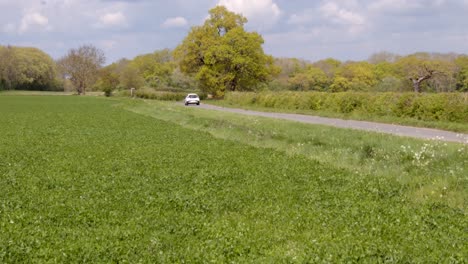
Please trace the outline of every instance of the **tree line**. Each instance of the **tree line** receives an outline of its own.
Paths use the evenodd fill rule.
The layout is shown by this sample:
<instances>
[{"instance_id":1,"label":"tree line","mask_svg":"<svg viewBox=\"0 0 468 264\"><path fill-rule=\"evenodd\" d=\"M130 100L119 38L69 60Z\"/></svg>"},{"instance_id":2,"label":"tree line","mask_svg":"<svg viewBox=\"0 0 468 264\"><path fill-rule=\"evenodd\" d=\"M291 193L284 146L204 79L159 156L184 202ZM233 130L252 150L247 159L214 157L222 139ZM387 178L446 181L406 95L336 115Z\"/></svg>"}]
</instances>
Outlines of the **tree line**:
<instances>
[{"instance_id":1,"label":"tree line","mask_svg":"<svg viewBox=\"0 0 468 264\"><path fill-rule=\"evenodd\" d=\"M104 67L105 58L104 52L91 45L84 45L78 48L69 50L65 56L55 61L46 53L36 48L0 46L0 90L62 90L73 89L79 94L83 94L88 90L100 90L109 95L113 91L134 88L139 89L145 87L151 89L167 91L199 91L221 97L228 91L284 90L337 92L354 91L384 92L389 91L438 92L468 92L468 56L459 54L419 53L403 56L387 52L378 52L365 61L349 61L343 62L332 58L311 62L295 58L275 58L264 53L262 46L264 42L262 36L255 32L247 32L244 28L247 19L241 15L228 11L225 7L219 6L209 10L209 16L203 25L193 27L183 41L173 50L166 49L147 54L140 55L132 59L122 59Z\"/></svg>"},{"instance_id":2,"label":"tree line","mask_svg":"<svg viewBox=\"0 0 468 264\"><path fill-rule=\"evenodd\" d=\"M367 61L353 61L343 62L333 59L326 59L311 63L295 59L276 59L276 64L282 68L280 77L276 79L273 86L277 89L306 90L337 92L347 91L396 92L412 91L417 92L452 92L457 91L468 92L468 56L450 53L446 54L419 52L405 56L384 52L373 54Z\"/></svg>"}]
</instances>

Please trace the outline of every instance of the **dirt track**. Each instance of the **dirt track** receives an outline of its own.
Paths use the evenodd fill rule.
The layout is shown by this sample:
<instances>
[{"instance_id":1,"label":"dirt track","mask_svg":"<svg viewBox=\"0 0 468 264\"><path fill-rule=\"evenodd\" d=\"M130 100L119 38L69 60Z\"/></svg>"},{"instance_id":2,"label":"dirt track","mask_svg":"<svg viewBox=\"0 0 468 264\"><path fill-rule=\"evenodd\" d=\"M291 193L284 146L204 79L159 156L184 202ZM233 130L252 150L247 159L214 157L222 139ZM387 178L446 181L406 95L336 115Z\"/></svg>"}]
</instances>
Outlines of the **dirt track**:
<instances>
[{"instance_id":1,"label":"dirt track","mask_svg":"<svg viewBox=\"0 0 468 264\"><path fill-rule=\"evenodd\" d=\"M468 134L464 134L434 129L413 127L397 125L378 123L363 121L346 120L313 116L297 114L276 113L255 111L222 107L206 104L202 104L196 107L212 110L236 113L253 116L259 116L280 119L285 119L305 123L327 125L336 127L363 130L384 133L392 134L400 136L412 137L416 138L437 140L462 143L468 144Z\"/></svg>"}]
</instances>

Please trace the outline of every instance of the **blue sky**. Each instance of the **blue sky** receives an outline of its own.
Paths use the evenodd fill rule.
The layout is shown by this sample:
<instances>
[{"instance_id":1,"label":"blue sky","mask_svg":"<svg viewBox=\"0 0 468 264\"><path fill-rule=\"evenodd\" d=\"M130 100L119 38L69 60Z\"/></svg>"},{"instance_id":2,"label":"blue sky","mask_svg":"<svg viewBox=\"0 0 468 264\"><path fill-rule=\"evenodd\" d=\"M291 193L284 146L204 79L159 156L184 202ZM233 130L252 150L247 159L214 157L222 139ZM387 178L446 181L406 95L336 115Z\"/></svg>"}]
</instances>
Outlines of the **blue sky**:
<instances>
[{"instance_id":1,"label":"blue sky","mask_svg":"<svg viewBox=\"0 0 468 264\"><path fill-rule=\"evenodd\" d=\"M264 50L275 57L295 57L313 61L330 57L342 60L366 60L373 52L388 51L404 55L418 51L468 53L468 0L308 0L173 0L169 1L129 0L0 0L0 45L34 46L43 50L56 59L66 54L67 50L86 44L92 44L104 50L108 63L165 48L173 49L182 41L192 26L203 24L209 9L217 5L224 5L234 12L241 13L249 19L247 30L259 32L265 38Z\"/></svg>"}]
</instances>

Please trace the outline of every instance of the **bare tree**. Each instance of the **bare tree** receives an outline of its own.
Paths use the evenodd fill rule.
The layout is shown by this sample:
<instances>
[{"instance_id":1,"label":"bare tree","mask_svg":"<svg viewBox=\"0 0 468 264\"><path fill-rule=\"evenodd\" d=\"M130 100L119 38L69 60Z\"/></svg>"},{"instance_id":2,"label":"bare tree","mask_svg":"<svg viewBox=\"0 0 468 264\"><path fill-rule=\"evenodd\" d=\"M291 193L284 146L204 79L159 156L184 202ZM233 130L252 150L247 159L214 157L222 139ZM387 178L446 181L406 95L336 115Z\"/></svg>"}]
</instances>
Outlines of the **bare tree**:
<instances>
[{"instance_id":1,"label":"bare tree","mask_svg":"<svg viewBox=\"0 0 468 264\"><path fill-rule=\"evenodd\" d=\"M423 81L430 79L437 73L434 69L429 69L425 64L420 70L418 75L417 75L413 77L409 77L409 80L412 82L413 86L414 92L420 93L421 91L421 85Z\"/></svg>"},{"instance_id":2,"label":"bare tree","mask_svg":"<svg viewBox=\"0 0 468 264\"><path fill-rule=\"evenodd\" d=\"M69 79L72 83L77 91L78 94L85 94L87 88L93 85L96 81L99 74L99 70L105 62L105 56L103 51L91 45L84 45L76 49L71 49L68 54L59 60L58 63L60 69L65 78Z\"/></svg>"}]
</instances>

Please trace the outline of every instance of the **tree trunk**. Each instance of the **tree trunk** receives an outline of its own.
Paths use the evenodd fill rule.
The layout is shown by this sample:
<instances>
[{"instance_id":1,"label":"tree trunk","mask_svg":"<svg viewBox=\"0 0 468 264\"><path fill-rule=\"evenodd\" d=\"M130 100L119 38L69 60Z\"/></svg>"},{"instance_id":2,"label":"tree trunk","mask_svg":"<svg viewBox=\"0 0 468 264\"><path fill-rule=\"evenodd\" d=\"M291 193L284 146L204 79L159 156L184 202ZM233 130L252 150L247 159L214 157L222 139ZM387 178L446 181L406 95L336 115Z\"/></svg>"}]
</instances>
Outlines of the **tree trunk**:
<instances>
[{"instance_id":1,"label":"tree trunk","mask_svg":"<svg viewBox=\"0 0 468 264\"><path fill-rule=\"evenodd\" d=\"M414 92L419 93L421 93L421 83L426 80L431 78L433 74L433 72L430 72L430 73L424 76L417 78L418 79L410 78L413 84Z\"/></svg>"},{"instance_id":2,"label":"tree trunk","mask_svg":"<svg viewBox=\"0 0 468 264\"><path fill-rule=\"evenodd\" d=\"M421 82L417 80L412 80L413 84L414 92L419 93L421 93L421 88L420 86Z\"/></svg>"}]
</instances>

